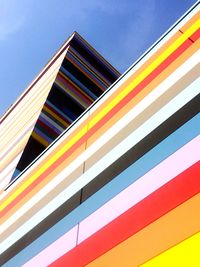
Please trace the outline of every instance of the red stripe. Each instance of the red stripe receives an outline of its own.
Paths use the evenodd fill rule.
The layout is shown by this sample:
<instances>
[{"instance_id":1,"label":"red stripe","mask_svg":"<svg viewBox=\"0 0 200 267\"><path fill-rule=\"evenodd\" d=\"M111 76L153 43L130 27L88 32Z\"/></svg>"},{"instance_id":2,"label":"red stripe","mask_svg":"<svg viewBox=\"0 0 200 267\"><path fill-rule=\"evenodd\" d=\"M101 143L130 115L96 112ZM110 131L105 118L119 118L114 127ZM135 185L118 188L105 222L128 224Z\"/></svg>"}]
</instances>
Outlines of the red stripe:
<instances>
[{"instance_id":1,"label":"red stripe","mask_svg":"<svg viewBox=\"0 0 200 267\"><path fill-rule=\"evenodd\" d=\"M99 257L139 231L168 212L200 192L200 179L198 179L200 172L200 164L197 163L157 190L140 202L97 232L70 251L48 266L54 267L69 266L78 267L84 266Z\"/></svg>"},{"instance_id":2,"label":"red stripe","mask_svg":"<svg viewBox=\"0 0 200 267\"><path fill-rule=\"evenodd\" d=\"M199 28L196 32L191 35L189 39L193 41L193 42L197 41L200 37L200 30Z\"/></svg>"},{"instance_id":3,"label":"red stripe","mask_svg":"<svg viewBox=\"0 0 200 267\"><path fill-rule=\"evenodd\" d=\"M74 94L78 96L83 98L87 103L87 104L91 104L93 102L87 97L89 96L84 95L79 88L76 88L71 82L66 79L59 73L58 72L58 76L57 79L61 81L61 83L65 84L64 85L66 84L70 90L73 90L71 91L75 93Z\"/></svg>"},{"instance_id":4,"label":"red stripe","mask_svg":"<svg viewBox=\"0 0 200 267\"><path fill-rule=\"evenodd\" d=\"M104 93L105 89L100 83L101 82L99 82L94 79L93 78L91 74L91 72L89 72L89 73L82 69L81 71L86 75L86 78L87 76L89 80L96 84L99 88L100 89L101 89ZM73 58L69 57L69 55L66 55L67 60L69 60L72 64L76 66L79 71L80 71L81 66L78 64L77 63ZM93 75L95 76L94 73Z\"/></svg>"},{"instance_id":5,"label":"red stripe","mask_svg":"<svg viewBox=\"0 0 200 267\"><path fill-rule=\"evenodd\" d=\"M55 162L45 171L28 187L10 203L2 210L1 215L2 217L5 214L18 202L27 194L38 184L48 175L54 170L68 157L78 148L91 136L101 127L106 123L122 108L129 102L131 101L134 96L135 96L146 86L155 78L171 63L179 56L190 46L193 44L192 42L187 39L183 44L179 47L164 61L153 71L138 85L125 97L111 110L82 137L70 148Z\"/></svg>"},{"instance_id":6,"label":"red stripe","mask_svg":"<svg viewBox=\"0 0 200 267\"><path fill-rule=\"evenodd\" d=\"M67 124L71 124L71 122L64 117L63 116L62 114L61 114L52 107L47 103L45 103L45 105L43 106L45 106L54 113L60 118L66 122ZM46 109L45 111L48 113L49 113ZM64 125L61 121L60 123L63 125ZM51 113L50 115L53 117L53 116ZM67 127L66 125L65 127Z\"/></svg>"},{"instance_id":7,"label":"red stripe","mask_svg":"<svg viewBox=\"0 0 200 267\"><path fill-rule=\"evenodd\" d=\"M60 134L56 132L53 128L52 126L52 128L48 125L44 123L44 122L39 119L38 120L35 126L36 130L38 128L37 126L38 124L45 128L47 131L48 132L42 132L49 137L48 134L49 134L52 136L50 137L55 139L55 138ZM33 132L35 130L34 128ZM40 128L39 130L41 131ZM61 134L61 131L60 132Z\"/></svg>"}]
</instances>

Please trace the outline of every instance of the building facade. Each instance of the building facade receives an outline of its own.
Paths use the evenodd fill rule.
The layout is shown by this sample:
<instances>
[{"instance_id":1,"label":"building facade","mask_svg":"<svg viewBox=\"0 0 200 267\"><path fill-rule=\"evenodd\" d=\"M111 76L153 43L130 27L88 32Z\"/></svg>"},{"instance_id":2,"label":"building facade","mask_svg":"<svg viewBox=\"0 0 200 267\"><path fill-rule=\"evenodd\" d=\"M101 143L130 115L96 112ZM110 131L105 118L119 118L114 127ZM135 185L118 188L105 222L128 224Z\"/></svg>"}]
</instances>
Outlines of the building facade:
<instances>
[{"instance_id":1,"label":"building facade","mask_svg":"<svg viewBox=\"0 0 200 267\"><path fill-rule=\"evenodd\" d=\"M200 113L200 74L200 11L198 2L133 65L125 72L122 76L75 31L20 97L1 118L1 211L1 266L88 266L92 267L103 266L198 266L199 258L198 248L200 244L200 178L200 135Z\"/></svg>"}]
</instances>

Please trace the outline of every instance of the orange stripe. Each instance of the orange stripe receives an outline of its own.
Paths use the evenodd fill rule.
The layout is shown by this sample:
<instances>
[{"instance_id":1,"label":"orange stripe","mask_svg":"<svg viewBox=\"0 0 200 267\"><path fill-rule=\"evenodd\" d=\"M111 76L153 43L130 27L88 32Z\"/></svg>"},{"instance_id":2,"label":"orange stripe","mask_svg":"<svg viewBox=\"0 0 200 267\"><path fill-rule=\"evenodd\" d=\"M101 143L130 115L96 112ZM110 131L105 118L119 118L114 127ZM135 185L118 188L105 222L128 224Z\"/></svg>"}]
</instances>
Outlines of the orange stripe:
<instances>
[{"instance_id":1,"label":"orange stripe","mask_svg":"<svg viewBox=\"0 0 200 267\"><path fill-rule=\"evenodd\" d=\"M200 195L198 194L181 205L174 209L151 224L139 232L129 238L104 254L87 265L85 266L92 267L112 266L119 267L139 266L143 263L154 257L192 235L196 233L200 228L200 217L197 212L199 208L200 204Z\"/></svg>"},{"instance_id":2,"label":"orange stripe","mask_svg":"<svg viewBox=\"0 0 200 267\"><path fill-rule=\"evenodd\" d=\"M199 11L188 21L180 28L181 32L184 32L188 30L191 26L193 24L198 20L200 19L200 11Z\"/></svg>"}]
</instances>

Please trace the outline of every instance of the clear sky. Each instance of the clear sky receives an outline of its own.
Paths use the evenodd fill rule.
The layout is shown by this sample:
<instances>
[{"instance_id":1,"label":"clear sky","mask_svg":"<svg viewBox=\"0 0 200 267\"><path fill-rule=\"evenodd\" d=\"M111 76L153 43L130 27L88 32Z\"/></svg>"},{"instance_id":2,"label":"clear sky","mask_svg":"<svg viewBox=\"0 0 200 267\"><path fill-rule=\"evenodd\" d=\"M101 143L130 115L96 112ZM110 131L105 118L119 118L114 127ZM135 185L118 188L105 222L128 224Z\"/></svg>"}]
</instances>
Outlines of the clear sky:
<instances>
[{"instance_id":1,"label":"clear sky","mask_svg":"<svg viewBox=\"0 0 200 267\"><path fill-rule=\"evenodd\" d=\"M122 73L144 52L178 19L197 1L195 0L0 0L0 116L4 113L11 104L15 101L58 49L61 45L71 34L75 29L99 52L115 67Z\"/></svg>"}]
</instances>

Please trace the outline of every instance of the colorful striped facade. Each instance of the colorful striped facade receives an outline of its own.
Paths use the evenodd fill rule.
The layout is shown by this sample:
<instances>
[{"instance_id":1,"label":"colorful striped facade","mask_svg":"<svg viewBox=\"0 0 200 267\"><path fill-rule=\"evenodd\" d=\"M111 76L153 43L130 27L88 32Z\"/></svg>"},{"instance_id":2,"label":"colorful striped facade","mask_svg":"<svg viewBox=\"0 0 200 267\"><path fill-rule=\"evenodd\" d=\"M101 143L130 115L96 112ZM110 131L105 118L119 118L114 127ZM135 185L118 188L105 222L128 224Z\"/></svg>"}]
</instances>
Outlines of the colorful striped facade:
<instances>
[{"instance_id":1,"label":"colorful striped facade","mask_svg":"<svg viewBox=\"0 0 200 267\"><path fill-rule=\"evenodd\" d=\"M2 118L1 129L2 136L1 145L2 166L1 183L1 266L70 266L111 267L120 266L199 266L200 228L200 134L200 4L197 3L157 42L132 66L119 78L119 73L84 41L78 34L74 33L19 99ZM35 145L35 141L44 148L33 153L34 157L27 163L27 155L31 154ZM64 101L63 94L68 100Z\"/></svg>"}]
</instances>

